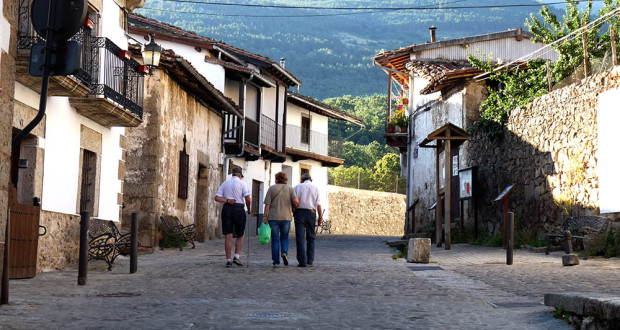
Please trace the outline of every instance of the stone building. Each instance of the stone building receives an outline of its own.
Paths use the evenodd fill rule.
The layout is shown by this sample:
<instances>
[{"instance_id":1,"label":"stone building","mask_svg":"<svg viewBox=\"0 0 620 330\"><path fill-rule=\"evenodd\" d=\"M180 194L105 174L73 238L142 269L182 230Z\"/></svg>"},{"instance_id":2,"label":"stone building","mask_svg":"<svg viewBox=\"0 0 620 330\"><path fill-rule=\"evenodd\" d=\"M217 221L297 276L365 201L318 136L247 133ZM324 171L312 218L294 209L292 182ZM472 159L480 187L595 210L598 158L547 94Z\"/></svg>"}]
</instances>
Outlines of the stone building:
<instances>
[{"instance_id":1,"label":"stone building","mask_svg":"<svg viewBox=\"0 0 620 330\"><path fill-rule=\"evenodd\" d=\"M447 159L441 152L445 145L440 142L423 143L431 133L449 123L465 133L479 117L479 105L487 96L487 81L471 79L483 72L470 65L467 59L468 53L481 57L492 56L492 62L499 64L516 60L544 46L541 42L532 42L533 34L518 29L484 35L437 41L435 27L431 27L431 42L410 46L376 55L374 63L388 74L389 83L387 116L394 115L397 106L405 109L407 120L403 131L385 133L386 144L400 148L402 175L407 178L407 193L406 234L418 234L434 224L441 207L434 207L439 195L441 205L445 197L444 175L438 177L437 173ZM453 168L451 180L451 220L463 219L466 224L473 225L474 219L469 209L470 202L463 202L464 214L460 215L459 194L459 170L474 165L470 160L471 145L467 141L459 148L453 148L449 158ZM554 60L558 54L550 51L539 58Z\"/></svg>"},{"instance_id":2,"label":"stone building","mask_svg":"<svg viewBox=\"0 0 620 330\"><path fill-rule=\"evenodd\" d=\"M153 247L158 245L159 233L159 217L163 215L177 216L183 223L195 223L197 227L197 241L219 237L221 230L218 204L212 199L221 182L222 118L225 112L241 117L241 113L237 106L199 73L191 63L171 50L165 50L158 67L146 80L144 121L140 126L127 129L127 152L124 196L124 225L129 228L131 212L139 212L139 239L142 246ZM166 39L160 34L161 41Z\"/></svg>"},{"instance_id":3,"label":"stone building","mask_svg":"<svg viewBox=\"0 0 620 330\"><path fill-rule=\"evenodd\" d=\"M16 39L17 13L16 2L7 0L0 0L0 168L0 274L9 270L4 268L5 236L7 225L7 211L9 196L9 170L11 161L11 128L13 120L13 101L15 73Z\"/></svg>"},{"instance_id":4,"label":"stone building","mask_svg":"<svg viewBox=\"0 0 620 330\"><path fill-rule=\"evenodd\" d=\"M90 0L86 20L76 35L70 38L82 44L82 55L76 75L51 77L48 92L46 113L43 119L14 152L13 177L17 187L17 200L20 205L33 207L33 224L27 235L33 235L35 244L40 225L47 229L47 234L38 238L38 246L23 248L37 261L26 266L33 271L60 269L78 261L79 224L80 212L88 211L92 217L105 220L119 221L121 217L126 140L124 135L126 127L137 126L142 122L143 74L138 71L140 64L130 57L126 35L126 14L145 3L139 0ZM29 123L38 111L41 89L41 78L28 75L29 55L33 44L39 40L30 22L31 0L18 0L10 9L19 12L16 69L15 99L13 133L17 133ZM16 259L11 262L25 262Z\"/></svg>"}]
</instances>

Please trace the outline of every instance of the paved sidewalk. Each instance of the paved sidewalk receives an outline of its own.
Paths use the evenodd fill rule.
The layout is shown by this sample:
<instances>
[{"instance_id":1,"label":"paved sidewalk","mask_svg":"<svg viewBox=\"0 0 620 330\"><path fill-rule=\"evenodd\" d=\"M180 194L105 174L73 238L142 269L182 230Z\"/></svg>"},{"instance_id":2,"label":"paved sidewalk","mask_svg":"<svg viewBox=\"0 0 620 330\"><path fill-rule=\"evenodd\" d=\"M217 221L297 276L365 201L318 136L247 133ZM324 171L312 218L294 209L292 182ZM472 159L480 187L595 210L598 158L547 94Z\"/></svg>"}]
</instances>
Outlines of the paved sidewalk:
<instances>
[{"instance_id":1,"label":"paved sidewalk","mask_svg":"<svg viewBox=\"0 0 620 330\"><path fill-rule=\"evenodd\" d=\"M156 251L152 254L140 255L137 274L128 274L129 262L127 258L118 260L113 271L108 272L102 263L91 263L87 286L77 286L77 268L41 274L33 279L11 281L11 305L0 307L0 329L76 329L93 328L100 329L126 327L142 329L233 329L266 328L301 329L310 328L372 328L409 329L413 328L488 329L569 329L563 322L552 317L552 308L541 305L544 293L571 289L575 286L584 285L597 291L620 289L616 274L620 264L617 260L590 260L570 269L561 266L560 256L519 252L515 253L515 265L506 267L504 251L498 248L483 248L455 244L450 252L434 248L431 257L434 263L423 265L406 263L403 259L391 260L392 251L384 242L395 237L320 235L317 241L317 255L314 268L296 268L294 239L289 252L292 265L275 269L271 267L269 246L259 246L255 237L251 239L250 267L225 268L222 239L198 244L196 249ZM241 261L247 261L245 248Z\"/></svg>"}]
</instances>

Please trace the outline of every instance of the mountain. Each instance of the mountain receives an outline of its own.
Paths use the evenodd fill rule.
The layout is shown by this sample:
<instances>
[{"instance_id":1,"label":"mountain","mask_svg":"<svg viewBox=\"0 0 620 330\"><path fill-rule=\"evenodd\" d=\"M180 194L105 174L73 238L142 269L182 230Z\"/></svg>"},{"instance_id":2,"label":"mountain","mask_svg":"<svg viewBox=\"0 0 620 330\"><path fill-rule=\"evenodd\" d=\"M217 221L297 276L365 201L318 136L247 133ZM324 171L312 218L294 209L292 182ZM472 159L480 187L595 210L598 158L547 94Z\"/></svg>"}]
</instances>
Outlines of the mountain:
<instances>
[{"instance_id":1,"label":"mountain","mask_svg":"<svg viewBox=\"0 0 620 330\"><path fill-rule=\"evenodd\" d=\"M489 6L513 4L533 5L539 2L531 0L508 0L499 2L495 0L302 0L298 1L272 0L235 1L229 0L212 1L204 0L147 0L145 7L136 11L140 14L232 45L276 60L286 58L286 68L302 81L300 93L319 99L348 95L360 96L387 92L387 75L372 64L373 57L383 50L392 50L429 40L429 26L436 26L438 40L483 34L521 27L531 12L538 12L539 7L470 8L474 6ZM338 8L358 8L363 10L338 10L293 8L275 8L283 6ZM418 9L398 10L382 9L397 7L414 7ZM256 5L273 7L256 7Z\"/></svg>"}]
</instances>

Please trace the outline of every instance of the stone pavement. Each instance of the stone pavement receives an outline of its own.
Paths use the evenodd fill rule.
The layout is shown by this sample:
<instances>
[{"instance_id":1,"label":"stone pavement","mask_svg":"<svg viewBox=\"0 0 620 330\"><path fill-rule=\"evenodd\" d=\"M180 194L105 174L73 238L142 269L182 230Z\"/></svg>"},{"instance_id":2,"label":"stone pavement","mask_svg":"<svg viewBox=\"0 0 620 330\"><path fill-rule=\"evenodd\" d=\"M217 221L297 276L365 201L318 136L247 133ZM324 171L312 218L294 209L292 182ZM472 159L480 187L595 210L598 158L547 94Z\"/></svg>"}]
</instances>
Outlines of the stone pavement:
<instances>
[{"instance_id":1,"label":"stone pavement","mask_svg":"<svg viewBox=\"0 0 620 330\"><path fill-rule=\"evenodd\" d=\"M128 274L129 259L118 259L112 272L105 271L105 264L98 262L91 263L87 286L77 286L77 268L40 274L32 279L10 281L10 305L0 306L0 329L100 329L126 327L142 329L227 329L272 328L296 329L313 328L380 328L401 329L408 328L493 329L569 329L565 323L552 317L552 308L541 305L544 293L586 289L603 292L620 292L617 271L620 266L619 260L588 260L575 267L561 267L561 254L544 255L517 251L514 266L505 266L505 253L502 249L453 245L451 252L433 247L430 264L408 264L402 259L392 260L393 250L384 243L396 237L321 235L317 239L317 255L314 268L296 268L294 239L290 247L291 265L277 269L271 267L269 246L259 246L256 237L251 239L250 266L225 269L222 239L198 244L195 250L187 249L180 251L173 249L140 255L137 274ZM247 255L245 248L241 259L246 263Z\"/></svg>"}]
</instances>

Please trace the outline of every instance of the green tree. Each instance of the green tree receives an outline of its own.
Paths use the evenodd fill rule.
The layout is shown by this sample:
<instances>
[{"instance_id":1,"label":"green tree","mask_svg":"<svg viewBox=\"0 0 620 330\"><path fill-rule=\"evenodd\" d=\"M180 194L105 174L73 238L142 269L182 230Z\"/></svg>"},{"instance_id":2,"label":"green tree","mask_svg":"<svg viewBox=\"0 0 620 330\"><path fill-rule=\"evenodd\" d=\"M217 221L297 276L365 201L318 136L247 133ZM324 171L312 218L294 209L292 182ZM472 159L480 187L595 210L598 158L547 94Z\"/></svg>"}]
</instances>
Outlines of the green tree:
<instances>
[{"instance_id":1,"label":"green tree","mask_svg":"<svg viewBox=\"0 0 620 330\"><path fill-rule=\"evenodd\" d=\"M404 179L399 178L401 169L400 164L400 157L396 154L386 154L381 160L377 161L374 170L373 178L374 184L374 189L372 190L391 192L397 192L404 193L406 183Z\"/></svg>"}]
</instances>

